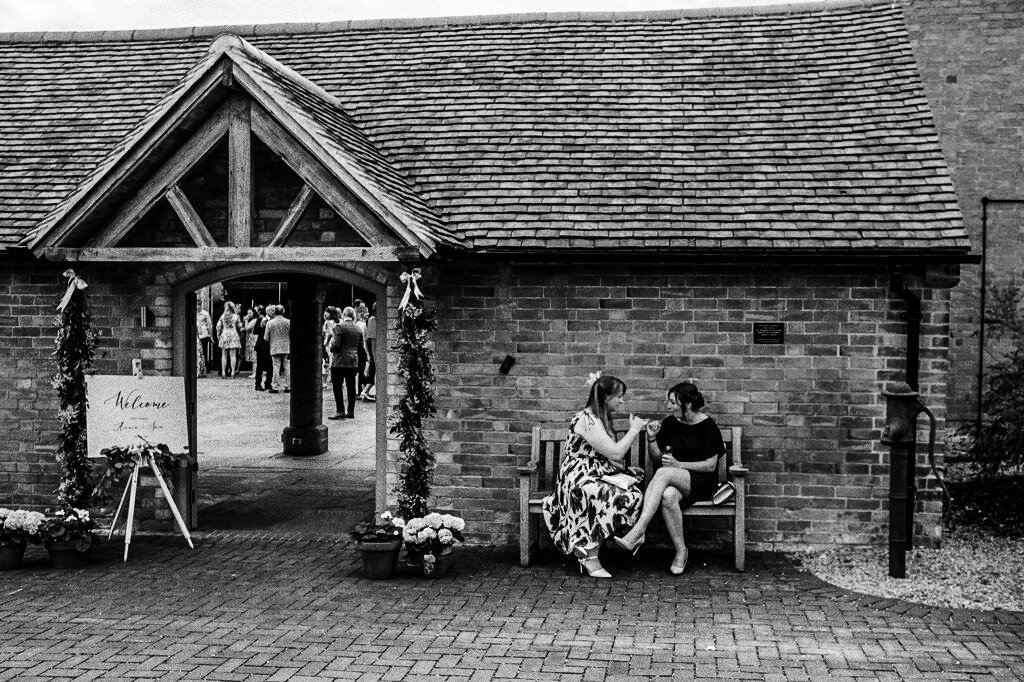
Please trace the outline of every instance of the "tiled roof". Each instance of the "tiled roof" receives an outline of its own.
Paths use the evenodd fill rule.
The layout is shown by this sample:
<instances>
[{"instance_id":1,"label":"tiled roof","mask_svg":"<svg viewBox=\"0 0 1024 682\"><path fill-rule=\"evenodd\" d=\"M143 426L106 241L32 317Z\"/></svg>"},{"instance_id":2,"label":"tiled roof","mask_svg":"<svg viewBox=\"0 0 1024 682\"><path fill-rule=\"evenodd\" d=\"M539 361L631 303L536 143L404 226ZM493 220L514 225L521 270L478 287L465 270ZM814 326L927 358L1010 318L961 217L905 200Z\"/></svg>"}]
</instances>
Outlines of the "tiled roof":
<instances>
[{"instance_id":1,"label":"tiled roof","mask_svg":"<svg viewBox=\"0 0 1024 682\"><path fill-rule=\"evenodd\" d=\"M511 248L806 249L968 251L970 246L898 7L888 2L820 5L738 11L695 11L603 15L560 15L233 28L254 45L333 95L380 155L466 246L479 250ZM40 221L206 52L215 30L120 34L0 36L0 244L14 244Z\"/></svg>"},{"instance_id":2,"label":"tiled roof","mask_svg":"<svg viewBox=\"0 0 1024 682\"><path fill-rule=\"evenodd\" d=\"M378 207L385 222L397 221L398 225L411 231L419 241L433 248L439 241L454 244L458 242L443 226L438 218L402 177L373 146L345 112L335 98L237 36L227 34L219 37L208 53L173 87L82 181L76 189L41 221L25 242L33 245L64 215L65 209L89 193L100 179L115 168L122 155L141 139L155 121L166 116L183 93L211 70L216 68L220 57L225 57L255 81L256 94L265 95L283 110L286 127L296 127L308 136L342 171L346 177L353 176L350 188L363 195L366 199L384 205Z\"/></svg>"}]
</instances>

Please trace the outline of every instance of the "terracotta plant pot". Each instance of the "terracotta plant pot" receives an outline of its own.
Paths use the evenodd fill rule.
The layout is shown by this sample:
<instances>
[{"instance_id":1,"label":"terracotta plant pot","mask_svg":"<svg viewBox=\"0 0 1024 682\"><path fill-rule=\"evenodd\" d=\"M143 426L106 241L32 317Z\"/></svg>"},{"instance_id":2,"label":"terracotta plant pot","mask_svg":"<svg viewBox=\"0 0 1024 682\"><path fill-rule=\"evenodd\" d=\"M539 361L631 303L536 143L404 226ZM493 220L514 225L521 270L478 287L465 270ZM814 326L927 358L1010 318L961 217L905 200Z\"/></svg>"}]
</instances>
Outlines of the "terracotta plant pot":
<instances>
[{"instance_id":1,"label":"terracotta plant pot","mask_svg":"<svg viewBox=\"0 0 1024 682\"><path fill-rule=\"evenodd\" d=\"M0 570L9 570L19 568L22 564L23 559L26 548L26 541L5 543L0 544Z\"/></svg>"},{"instance_id":2,"label":"terracotta plant pot","mask_svg":"<svg viewBox=\"0 0 1024 682\"><path fill-rule=\"evenodd\" d=\"M362 556L364 577L371 580L383 580L393 578L395 575L402 543L401 539L391 541L379 542L361 542L357 544Z\"/></svg>"},{"instance_id":3,"label":"terracotta plant pot","mask_svg":"<svg viewBox=\"0 0 1024 682\"><path fill-rule=\"evenodd\" d=\"M83 550L78 549L78 543L74 541L55 541L44 544L49 554L50 562L52 567L61 569L66 568L76 568L86 564L89 560L89 549Z\"/></svg>"}]
</instances>

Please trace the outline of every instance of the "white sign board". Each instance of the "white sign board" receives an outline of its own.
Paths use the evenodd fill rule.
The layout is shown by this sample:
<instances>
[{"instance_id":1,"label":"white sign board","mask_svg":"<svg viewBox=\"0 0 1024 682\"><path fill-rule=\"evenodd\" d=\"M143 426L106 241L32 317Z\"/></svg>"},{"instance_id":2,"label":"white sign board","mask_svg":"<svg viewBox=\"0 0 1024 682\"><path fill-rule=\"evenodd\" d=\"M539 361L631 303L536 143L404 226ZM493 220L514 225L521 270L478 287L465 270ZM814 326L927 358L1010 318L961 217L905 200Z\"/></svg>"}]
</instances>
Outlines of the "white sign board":
<instances>
[{"instance_id":1,"label":"white sign board","mask_svg":"<svg viewBox=\"0 0 1024 682\"><path fill-rule=\"evenodd\" d=\"M114 446L128 446L141 444L140 436L153 445L164 443L175 453L187 452L188 440L184 378L159 376L87 375L87 436L89 457L99 457L102 449Z\"/></svg>"}]
</instances>

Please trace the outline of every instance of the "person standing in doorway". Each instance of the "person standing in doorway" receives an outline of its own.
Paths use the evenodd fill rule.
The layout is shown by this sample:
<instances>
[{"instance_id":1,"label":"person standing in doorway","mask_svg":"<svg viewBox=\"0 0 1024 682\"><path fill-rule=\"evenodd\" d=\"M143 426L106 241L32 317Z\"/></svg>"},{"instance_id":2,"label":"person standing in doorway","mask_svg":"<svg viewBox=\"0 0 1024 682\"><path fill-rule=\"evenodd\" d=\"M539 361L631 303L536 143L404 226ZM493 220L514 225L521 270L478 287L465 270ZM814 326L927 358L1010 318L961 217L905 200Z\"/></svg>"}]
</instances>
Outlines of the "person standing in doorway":
<instances>
[{"instance_id":1,"label":"person standing in doorway","mask_svg":"<svg viewBox=\"0 0 1024 682\"><path fill-rule=\"evenodd\" d=\"M224 311L217 324L218 341L222 352L222 374L224 378L237 376L239 361L239 351L241 347L240 332L242 328L242 322L237 314L235 305L227 300L224 307Z\"/></svg>"},{"instance_id":2,"label":"person standing in doorway","mask_svg":"<svg viewBox=\"0 0 1024 682\"><path fill-rule=\"evenodd\" d=\"M255 339L255 364L254 368L255 386L256 391L270 390L272 386L273 369L269 346L265 338L266 325L268 320L263 306L256 306L256 322L253 332Z\"/></svg>"},{"instance_id":3,"label":"person standing in doorway","mask_svg":"<svg viewBox=\"0 0 1024 682\"><path fill-rule=\"evenodd\" d=\"M366 322L366 326L364 334L364 346L366 353L367 360L364 373L363 389L360 394L359 399L366 401L375 401L375 372L376 368L375 357L376 331L376 321L375 312L376 302L371 305L369 316Z\"/></svg>"},{"instance_id":4,"label":"person standing in doorway","mask_svg":"<svg viewBox=\"0 0 1024 682\"><path fill-rule=\"evenodd\" d=\"M213 341L212 335L213 327L212 319L208 311L202 308L197 311L197 331L202 352L201 353L204 369L202 374L204 377L209 369L209 363L212 351Z\"/></svg>"},{"instance_id":5,"label":"person standing in doorway","mask_svg":"<svg viewBox=\"0 0 1024 682\"><path fill-rule=\"evenodd\" d=\"M290 389L290 320L284 316L284 307L280 305L272 305L275 314L268 321L265 332L265 337L268 344L272 362L272 369L273 373L271 393L276 393L282 390L287 393Z\"/></svg>"},{"instance_id":6,"label":"person standing in doorway","mask_svg":"<svg viewBox=\"0 0 1024 682\"><path fill-rule=\"evenodd\" d=\"M351 307L346 307L341 316L342 320L332 328L331 357L331 374L332 386L336 403L336 414L328 419L335 420L354 417L354 406L356 398L356 378L359 371L359 362L358 349L363 345L363 337L361 329L355 322L355 310ZM346 396L343 397L342 383L344 383ZM347 397L347 412L345 408L344 397Z\"/></svg>"}]
</instances>

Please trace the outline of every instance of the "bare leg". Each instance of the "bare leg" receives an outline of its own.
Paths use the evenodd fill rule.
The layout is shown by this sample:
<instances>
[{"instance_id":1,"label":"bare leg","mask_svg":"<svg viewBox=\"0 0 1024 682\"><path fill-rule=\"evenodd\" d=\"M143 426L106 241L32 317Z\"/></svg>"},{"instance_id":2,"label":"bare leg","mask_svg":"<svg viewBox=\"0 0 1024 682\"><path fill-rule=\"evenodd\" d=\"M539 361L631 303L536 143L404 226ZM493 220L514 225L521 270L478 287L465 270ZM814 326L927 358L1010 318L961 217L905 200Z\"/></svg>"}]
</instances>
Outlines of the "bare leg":
<instances>
[{"instance_id":1,"label":"bare leg","mask_svg":"<svg viewBox=\"0 0 1024 682\"><path fill-rule=\"evenodd\" d=\"M683 518L682 511L680 505L684 498L683 494L675 488L669 487L664 491L661 501L661 511L669 534L675 549L675 555L672 564L678 566L683 566L686 562L687 548L685 544Z\"/></svg>"},{"instance_id":2,"label":"bare leg","mask_svg":"<svg viewBox=\"0 0 1024 682\"><path fill-rule=\"evenodd\" d=\"M657 471L646 488L641 515L633 527L622 539L624 543L632 544L638 541L657 512L662 503L662 498L666 489L670 487L677 489L684 496L689 495L691 487L690 475L688 470L663 467Z\"/></svg>"},{"instance_id":3,"label":"bare leg","mask_svg":"<svg viewBox=\"0 0 1024 682\"><path fill-rule=\"evenodd\" d=\"M222 377L228 377L229 361L229 351L226 349L222 349L222 357L221 361L222 369Z\"/></svg>"},{"instance_id":4,"label":"bare leg","mask_svg":"<svg viewBox=\"0 0 1024 682\"><path fill-rule=\"evenodd\" d=\"M239 349L231 349L231 358L233 367L232 376L237 378L240 361L240 356Z\"/></svg>"}]
</instances>

